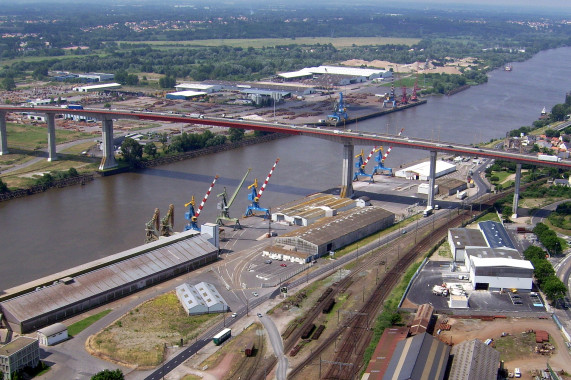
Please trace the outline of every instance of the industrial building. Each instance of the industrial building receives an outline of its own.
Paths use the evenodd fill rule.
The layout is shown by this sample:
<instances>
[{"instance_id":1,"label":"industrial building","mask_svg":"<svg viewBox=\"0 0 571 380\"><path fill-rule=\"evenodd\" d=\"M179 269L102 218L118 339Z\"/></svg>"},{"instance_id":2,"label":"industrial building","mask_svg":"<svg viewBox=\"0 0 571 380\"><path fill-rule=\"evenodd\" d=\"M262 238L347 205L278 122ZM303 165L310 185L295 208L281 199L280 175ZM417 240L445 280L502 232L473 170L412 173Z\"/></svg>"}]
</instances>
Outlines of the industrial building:
<instances>
[{"instance_id":1,"label":"industrial building","mask_svg":"<svg viewBox=\"0 0 571 380\"><path fill-rule=\"evenodd\" d=\"M392 77L392 72L389 70L347 67L331 66L319 66L317 67L311 67L302 69L298 71L282 73L278 74L278 77L284 80L298 80L314 78L315 76L324 75L338 75L350 78L354 79L346 84L355 83L354 81L359 81L370 80L378 78L388 78Z\"/></svg>"},{"instance_id":2,"label":"industrial building","mask_svg":"<svg viewBox=\"0 0 571 380\"><path fill-rule=\"evenodd\" d=\"M410 335L412 336L420 334L428 331L431 326L431 323L434 310L433 306L429 304L421 304L418 308L410 328Z\"/></svg>"},{"instance_id":3,"label":"industrial building","mask_svg":"<svg viewBox=\"0 0 571 380\"><path fill-rule=\"evenodd\" d=\"M4 380L12 380L12 374L17 371L26 367L35 367L39 364L40 356L39 344L37 339L21 336L19 336L11 342L5 345L0 347L0 371L3 375Z\"/></svg>"},{"instance_id":4,"label":"industrial building","mask_svg":"<svg viewBox=\"0 0 571 380\"><path fill-rule=\"evenodd\" d=\"M425 379L436 380L442 380L445 376L450 350L449 346L427 333L423 333L398 342L395 350L391 358L387 369L382 380L421 380Z\"/></svg>"},{"instance_id":5,"label":"industrial building","mask_svg":"<svg viewBox=\"0 0 571 380\"><path fill-rule=\"evenodd\" d=\"M451 351L452 359L452 363L448 380L496 380L498 377L498 372L500 361L500 354L497 350L477 339L473 339L458 344L453 347Z\"/></svg>"},{"instance_id":6,"label":"industrial building","mask_svg":"<svg viewBox=\"0 0 571 380\"><path fill-rule=\"evenodd\" d=\"M463 262L470 275L470 281L475 289L508 289L531 290L533 277L533 265L527 260L523 260L519 252L514 245L502 224L497 222L486 221L478 223L478 229L464 229L458 228L450 229L448 233L448 240L452 253L455 262Z\"/></svg>"},{"instance_id":7,"label":"industrial building","mask_svg":"<svg viewBox=\"0 0 571 380\"><path fill-rule=\"evenodd\" d=\"M291 97L291 92L287 91L271 90L249 88L239 91L243 94L255 104L258 105L270 105L274 103L280 103L285 98Z\"/></svg>"},{"instance_id":8,"label":"industrial building","mask_svg":"<svg viewBox=\"0 0 571 380\"><path fill-rule=\"evenodd\" d=\"M37 336L40 345L47 346L51 346L68 339L68 331L67 326L62 323L55 323L55 324L48 326L37 331Z\"/></svg>"},{"instance_id":9,"label":"industrial building","mask_svg":"<svg viewBox=\"0 0 571 380\"><path fill-rule=\"evenodd\" d=\"M121 84L117 83L107 83L105 84L92 85L88 86L74 87L72 90L76 92L100 92L108 90L113 90L117 89L121 87Z\"/></svg>"},{"instance_id":10,"label":"industrial building","mask_svg":"<svg viewBox=\"0 0 571 380\"><path fill-rule=\"evenodd\" d=\"M285 261L293 263L302 264L309 262L309 254L295 251L295 247L275 244L262 251L262 256L274 260Z\"/></svg>"},{"instance_id":11,"label":"industrial building","mask_svg":"<svg viewBox=\"0 0 571 380\"><path fill-rule=\"evenodd\" d=\"M438 186L440 190L439 192L440 194L453 195L457 193L458 191L462 191L467 189L467 182L454 178L441 178L436 181L435 187Z\"/></svg>"},{"instance_id":12,"label":"industrial building","mask_svg":"<svg viewBox=\"0 0 571 380\"><path fill-rule=\"evenodd\" d=\"M207 93L203 91L185 90L181 91L179 91L166 94L165 97L166 99L175 100L188 100L194 98L198 98L203 97L207 95Z\"/></svg>"},{"instance_id":13,"label":"industrial building","mask_svg":"<svg viewBox=\"0 0 571 380\"><path fill-rule=\"evenodd\" d=\"M184 309L189 315L196 315L210 313L224 312L228 310L228 305L214 285L204 282L200 282L199 284L193 285L186 283L180 285L176 287L176 295Z\"/></svg>"},{"instance_id":14,"label":"industrial building","mask_svg":"<svg viewBox=\"0 0 571 380\"><path fill-rule=\"evenodd\" d=\"M271 217L273 222L283 222L300 226L307 226L324 217L330 217L335 215L339 212L347 211L357 206L357 202L348 198L342 198L329 194L315 194L302 199L288 203L273 210ZM364 205L365 202L360 202Z\"/></svg>"},{"instance_id":15,"label":"industrial building","mask_svg":"<svg viewBox=\"0 0 571 380\"><path fill-rule=\"evenodd\" d=\"M211 93L220 91L223 87L219 85L210 84L194 83L182 83L177 85L176 84L175 89L178 91L188 91L203 92L208 94Z\"/></svg>"},{"instance_id":16,"label":"industrial building","mask_svg":"<svg viewBox=\"0 0 571 380\"><path fill-rule=\"evenodd\" d=\"M487 247L487 243L483 235L479 229L463 228L452 228L448 230L448 241L454 262L464 262L466 257L466 247Z\"/></svg>"},{"instance_id":17,"label":"industrial building","mask_svg":"<svg viewBox=\"0 0 571 380\"><path fill-rule=\"evenodd\" d=\"M316 259L332 251L350 244L374 233L384 229L394 224L395 215L392 213L379 207L372 206L363 208L355 208L338 214L330 218L324 218L307 227L302 227L295 231L284 234L275 239L275 245L291 246L295 251L306 254L308 262Z\"/></svg>"},{"instance_id":18,"label":"industrial building","mask_svg":"<svg viewBox=\"0 0 571 380\"><path fill-rule=\"evenodd\" d=\"M401 169L395 172L395 176L412 180L420 180L425 181L429 180L430 172L430 162L427 161L411 166L407 168ZM450 173L456 171L456 165L441 160L437 160L436 163L435 178L438 178Z\"/></svg>"},{"instance_id":19,"label":"industrial building","mask_svg":"<svg viewBox=\"0 0 571 380\"><path fill-rule=\"evenodd\" d=\"M397 344L408 337L408 327L390 327L385 329L380 339L370 360L361 380L381 380L384 375Z\"/></svg>"},{"instance_id":20,"label":"industrial building","mask_svg":"<svg viewBox=\"0 0 571 380\"><path fill-rule=\"evenodd\" d=\"M98 306L115 300L179 275L196 269L218 259L218 249L212 242L212 235L200 234L196 231L190 230L125 251L67 271L65 273L77 273L77 275L63 275L51 285L38 288L0 303L0 309L11 329L19 333L29 332L65 319Z\"/></svg>"}]
</instances>

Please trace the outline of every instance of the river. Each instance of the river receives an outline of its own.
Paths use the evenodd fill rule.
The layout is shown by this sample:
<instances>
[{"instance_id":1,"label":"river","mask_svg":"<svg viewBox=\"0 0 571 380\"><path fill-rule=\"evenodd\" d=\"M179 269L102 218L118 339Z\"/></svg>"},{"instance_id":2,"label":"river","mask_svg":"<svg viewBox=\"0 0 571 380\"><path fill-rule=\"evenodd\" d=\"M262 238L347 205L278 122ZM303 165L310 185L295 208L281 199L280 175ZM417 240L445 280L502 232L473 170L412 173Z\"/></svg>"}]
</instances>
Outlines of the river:
<instances>
[{"instance_id":1,"label":"river","mask_svg":"<svg viewBox=\"0 0 571 380\"><path fill-rule=\"evenodd\" d=\"M199 202L216 173L220 177L198 222L213 222L216 217L216 196L226 186L230 195L248 168L253 168L245 187L256 178L262 183L277 156L281 159L260 202L263 207L271 207L325 189L338 186L341 180L341 146L324 140L306 137L290 137L261 145L256 145L137 172L102 178L86 185L55 190L21 199L0 203L0 289L5 289L142 244L145 236L144 227L157 206L164 215L170 203L175 204L175 230L182 230L185 223L183 207L193 193ZM364 121L352 126L360 130L395 133L405 127L404 135L451 142L476 143L504 136L507 131L530 124L537 119L544 105L549 111L553 105L564 102L565 94L571 90L571 48L560 48L539 53L526 62L513 64L513 72L497 70L489 74L489 82L448 97L431 97L426 105ZM394 148L386 163L391 168L427 156L427 152ZM231 215L236 217L243 213L247 205L247 190L243 188L231 210Z\"/></svg>"}]
</instances>

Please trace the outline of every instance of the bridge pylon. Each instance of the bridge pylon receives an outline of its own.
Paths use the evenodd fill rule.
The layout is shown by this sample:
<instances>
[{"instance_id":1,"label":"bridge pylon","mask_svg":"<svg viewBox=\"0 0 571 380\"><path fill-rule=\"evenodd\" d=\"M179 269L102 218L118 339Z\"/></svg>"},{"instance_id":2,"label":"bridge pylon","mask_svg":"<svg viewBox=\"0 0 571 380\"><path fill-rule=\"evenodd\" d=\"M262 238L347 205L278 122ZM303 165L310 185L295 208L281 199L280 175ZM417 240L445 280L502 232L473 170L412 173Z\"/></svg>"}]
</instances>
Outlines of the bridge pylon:
<instances>
[{"instance_id":1,"label":"bridge pylon","mask_svg":"<svg viewBox=\"0 0 571 380\"><path fill-rule=\"evenodd\" d=\"M6 119L6 112L0 112L0 155L5 155L9 153L8 150L7 140Z\"/></svg>"},{"instance_id":2,"label":"bridge pylon","mask_svg":"<svg viewBox=\"0 0 571 380\"><path fill-rule=\"evenodd\" d=\"M353 158L354 152L354 145L345 143L343 149L342 179L340 197L345 198L351 198L353 194L352 179Z\"/></svg>"},{"instance_id":3,"label":"bridge pylon","mask_svg":"<svg viewBox=\"0 0 571 380\"><path fill-rule=\"evenodd\" d=\"M99 169L101 170L105 170L117 167L118 165L115 159L114 155L113 132L113 119L102 119L102 130L103 152L103 157Z\"/></svg>"}]
</instances>

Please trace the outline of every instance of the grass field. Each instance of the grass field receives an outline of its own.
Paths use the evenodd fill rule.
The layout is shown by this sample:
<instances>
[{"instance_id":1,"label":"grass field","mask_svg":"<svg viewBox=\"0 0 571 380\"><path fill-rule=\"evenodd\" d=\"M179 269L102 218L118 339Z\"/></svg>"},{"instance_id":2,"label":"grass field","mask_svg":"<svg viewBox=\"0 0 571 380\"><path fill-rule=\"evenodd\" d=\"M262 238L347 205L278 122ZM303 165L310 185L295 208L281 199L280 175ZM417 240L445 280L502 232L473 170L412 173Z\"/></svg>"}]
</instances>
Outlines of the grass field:
<instances>
[{"instance_id":1,"label":"grass field","mask_svg":"<svg viewBox=\"0 0 571 380\"><path fill-rule=\"evenodd\" d=\"M108 309L96 314L88 317L69 326L68 329L68 333L70 336L74 336L78 334L85 329L94 323L108 314L113 310Z\"/></svg>"},{"instance_id":2,"label":"grass field","mask_svg":"<svg viewBox=\"0 0 571 380\"><path fill-rule=\"evenodd\" d=\"M503 337L495 341L496 346L495 347L500 353L501 360L506 361L510 361L533 353L533 348L535 345L535 334L526 333Z\"/></svg>"},{"instance_id":3,"label":"grass field","mask_svg":"<svg viewBox=\"0 0 571 380\"><path fill-rule=\"evenodd\" d=\"M162 47L167 48L171 48L176 46L197 47L226 46L246 48L250 47L257 48L268 47L282 45L304 45L331 44L337 48L344 48L353 46L397 44L401 44L411 46L419 42L421 39L411 38L396 38L374 37L342 37L338 38L317 37L292 38L271 38L249 39L220 39L200 40L178 41L117 41L117 43L147 44L158 48Z\"/></svg>"},{"instance_id":4,"label":"grass field","mask_svg":"<svg viewBox=\"0 0 571 380\"><path fill-rule=\"evenodd\" d=\"M222 319L222 315L218 313L190 316L184 311L174 291L172 291L142 304L93 337L90 344L92 349L103 355L115 360L133 365L146 366L156 366L164 360L165 350L165 345L179 345L182 338L186 344L201 334L205 328Z\"/></svg>"},{"instance_id":5,"label":"grass field","mask_svg":"<svg viewBox=\"0 0 571 380\"><path fill-rule=\"evenodd\" d=\"M47 126L27 125L7 123L7 137L8 147L34 150L43 148L47 146ZM70 141L86 138L93 138L93 134L64 130L56 130L56 143L58 144Z\"/></svg>"}]
</instances>

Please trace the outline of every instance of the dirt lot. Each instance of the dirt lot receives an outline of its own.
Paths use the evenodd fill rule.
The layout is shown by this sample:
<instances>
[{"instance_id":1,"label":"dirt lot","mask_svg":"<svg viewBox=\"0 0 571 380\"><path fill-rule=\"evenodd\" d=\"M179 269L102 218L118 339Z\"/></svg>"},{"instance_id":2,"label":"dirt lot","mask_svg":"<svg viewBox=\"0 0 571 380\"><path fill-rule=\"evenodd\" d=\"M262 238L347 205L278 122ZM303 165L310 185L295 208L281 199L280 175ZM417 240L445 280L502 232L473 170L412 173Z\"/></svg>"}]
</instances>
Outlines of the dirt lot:
<instances>
[{"instance_id":1,"label":"dirt lot","mask_svg":"<svg viewBox=\"0 0 571 380\"><path fill-rule=\"evenodd\" d=\"M447 317L448 323L452 326L450 331L443 331L440 335L440 339L446 342L456 344L466 340L477 338L484 341L490 337L497 342L496 347L501 355L501 359L505 361L505 368L513 372L514 367L520 367L522 374L522 379L532 379L531 370L545 369L548 361L555 371L563 370L571 374L571 356L562 336L557 327L552 320L515 318L499 319L492 321L482 321L478 319L456 319ZM550 341L556 348L552 355L543 355L534 353L535 339L535 334L521 333L530 329L548 331L550 337ZM509 333L508 337L501 337L502 332ZM534 339L529 339L526 335L530 335ZM566 376L565 379L571 379L571 376ZM501 340L506 340L506 344Z\"/></svg>"}]
</instances>

